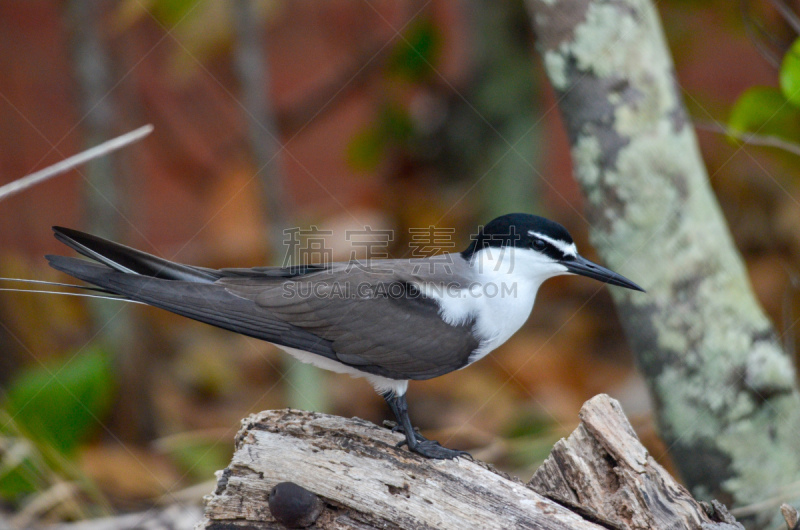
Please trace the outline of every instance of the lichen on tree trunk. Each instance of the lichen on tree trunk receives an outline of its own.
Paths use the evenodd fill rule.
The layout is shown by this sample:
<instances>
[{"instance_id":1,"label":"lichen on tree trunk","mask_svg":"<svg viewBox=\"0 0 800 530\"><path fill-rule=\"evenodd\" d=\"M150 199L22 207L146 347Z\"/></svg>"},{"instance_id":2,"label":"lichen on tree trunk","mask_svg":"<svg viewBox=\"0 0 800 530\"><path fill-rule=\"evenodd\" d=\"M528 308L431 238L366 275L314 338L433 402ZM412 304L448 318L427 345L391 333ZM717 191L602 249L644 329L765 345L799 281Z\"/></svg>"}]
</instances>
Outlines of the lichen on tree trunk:
<instances>
[{"instance_id":1,"label":"lichen on tree trunk","mask_svg":"<svg viewBox=\"0 0 800 530\"><path fill-rule=\"evenodd\" d=\"M648 0L527 0L547 74L557 93L572 147L574 172L586 196L592 241L609 266L643 285L647 294L612 288L622 321L656 403L660 432L692 493L703 498L717 497L737 506L780 496L782 487L795 482L800 474L800 403L793 364L781 348L776 333L752 294L745 270L711 190L694 133L681 98L672 63L654 6ZM776 512L773 508L750 521L753 526L765 526Z\"/></svg>"}]
</instances>

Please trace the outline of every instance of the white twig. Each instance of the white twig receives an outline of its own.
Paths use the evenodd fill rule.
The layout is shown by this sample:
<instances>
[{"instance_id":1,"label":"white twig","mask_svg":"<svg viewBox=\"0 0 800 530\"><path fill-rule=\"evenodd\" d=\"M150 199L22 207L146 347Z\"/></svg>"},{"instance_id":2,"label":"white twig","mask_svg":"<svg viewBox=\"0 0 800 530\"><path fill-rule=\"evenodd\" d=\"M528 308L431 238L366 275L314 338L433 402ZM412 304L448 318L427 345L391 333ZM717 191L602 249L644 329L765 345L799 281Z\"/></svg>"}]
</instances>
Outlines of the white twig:
<instances>
[{"instance_id":1,"label":"white twig","mask_svg":"<svg viewBox=\"0 0 800 530\"><path fill-rule=\"evenodd\" d=\"M16 292L27 293L46 294L68 296L102 299L121 301L129 303L134 303L148 305L143 302L126 298L110 296L93 295L82 293L77 293L58 291L37 290L29 289L0 288L0 292Z\"/></svg>"},{"instance_id":2,"label":"white twig","mask_svg":"<svg viewBox=\"0 0 800 530\"><path fill-rule=\"evenodd\" d=\"M694 123L696 128L703 130L725 134L730 136L747 144L779 148L796 155L800 156L800 144L787 141L775 136L754 134L755 133L741 132L737 131L725 125L718 123L702 121L697 121Z\"/></svg>"},{"instance_id":3,"label":"white twig","mask_svg":"<svg viewBox=\"0 0 800 530\"><path fill-rule=\"evenodd\" d=\"M81 289L88 290L99 291L105 293L110 293L107 290L97 287L65 283L31 279L12 278L0 277L0 281L16 282L38 284Z\"/></svg>"},{"instance_id":4,"label":"white twig","mask_svg":"<svg viewBox=\"0 0 800 530\"><path fill-rule=\"evenodd\" d=\"M67 171L90 160L103 156L143 138L153 131L153 126L148 124L70 157L53 165L4 185L0 187L0 201L28 188Z\"/></svg>"}]
</instances>

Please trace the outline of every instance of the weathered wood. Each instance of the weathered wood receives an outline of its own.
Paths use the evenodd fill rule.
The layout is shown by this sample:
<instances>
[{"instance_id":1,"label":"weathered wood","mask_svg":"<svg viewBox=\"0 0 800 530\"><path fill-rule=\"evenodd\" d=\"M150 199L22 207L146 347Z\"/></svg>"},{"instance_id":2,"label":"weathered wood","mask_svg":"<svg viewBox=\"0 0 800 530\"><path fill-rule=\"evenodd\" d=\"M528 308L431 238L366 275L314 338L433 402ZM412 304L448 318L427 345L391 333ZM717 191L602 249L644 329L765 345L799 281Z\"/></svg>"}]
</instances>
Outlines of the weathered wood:
<instances>
[{"instance_id":1,"label":"weathered wood","mask_svg":"<svg viewBox=\"0 0 800 530\"><path fill-rule=\"evenodd\" d=\"M276 501L271 489L278 483L292 482L320 497L324 507L313 528L327 529L350 528L483 528L591 529L689 528L723 530L743 528L717 503L707 510L650 457L637 438L617 402L602 394L586 403L581 412L582 423L568 439L560 441L528 486L481 463L462 458L454 461L431 461L394 446L403 437L359 419L347 419L316 413L287 410L261 412L243 420L243 427L236 438L236 450L230 466L218 474L218 485L214 493L206 497L206 521L197 528L281 528L270 513L269 501ZM288 488L306 495L300 488Z\"/></svg>"},{"instance_id":2,"label":"weathered wood","mask_svg":"<svg viewBox=\"0 0 800 530\"><path fill-rule=\"evenodd\" d=\"M216 491L206 498L206 524L200 528L232 528L231 524L251 528L279 528L269 510L267 500L272 487L279 482L293 482L319 495L327 505L315 527L324 529L350 527L371 528L503 529L518 528L555 529L599 529L603 528L529 489L521 482L502 475L484 464L463 458L453 461L430 461L394 445L403 437L359 419L346 419L322 414L289 410L260 412L245 419L236 440L236 450L230 466L221 473Z\"/></svg>"},{"instance_id":3,"label":"weathered wood","mask_svg":"<svg viewBox=\"0 0 800 530\"><path fill-rule=\"evenodd\" d=\"M797 509L787 504L782 504L780 508L781 513L783 516L787 526L787 530L800 530L800 515Z\"/></svg>"},{"instance_id":4,"label":"weathered wood","mask_svg":"<svg viewBox=\"0 0 800 530\"><path fill-rule=\"evenodd\" d=\"M716 504L714 512L720 514L713 519L701 504L661 466L652 457L641 444L617 401L602 393L584 404L580 412L581 424L568 438L557 442L548 458L536 472L529 483L533 489L565 505L580 506L624 529L678 528L703 529L726 529L743 528L730 517L721 504Z\"/></svg>"}]
</instances>

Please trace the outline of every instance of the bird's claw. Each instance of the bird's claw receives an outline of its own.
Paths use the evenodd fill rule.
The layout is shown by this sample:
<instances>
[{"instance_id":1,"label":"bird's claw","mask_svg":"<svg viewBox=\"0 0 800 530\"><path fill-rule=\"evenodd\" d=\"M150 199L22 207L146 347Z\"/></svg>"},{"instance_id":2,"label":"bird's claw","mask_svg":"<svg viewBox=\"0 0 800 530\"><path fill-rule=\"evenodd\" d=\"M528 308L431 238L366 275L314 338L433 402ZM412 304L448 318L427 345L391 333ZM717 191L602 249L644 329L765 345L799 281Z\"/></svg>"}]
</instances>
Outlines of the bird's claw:
<instances>
[{"instance_id":1,"label":"bird's claw","mask_svg":"<svg viewBox=\"0 0 800 530\"><path fill-rule=\"evenodd\" d=\"M409 447L410 451L415 452L427 458L436 459L454 459L460 457L467 457L471 460L475 461L471 454L465 451L448 449L442 446L438 442L433 440L423 439L414 444L414 447ZM399 448L409 445L408 440L404 439L397 443L394 447Z\"/></svg>"},{"instance_id":2,"label":"bird's claw","mask_svg":"<svg viewBox=\"0 0 800 530\"><path fill-rule=\"evenodd\" d=\"M470 454L465 451L449 449L442 446L437 442L433 440L424 440L416 444L414 448L410 447L410 450L419 454L427 458L436 459L455 459L459 457L468 457L472 460L474 460Z\"/></svg>"}]
</instances>

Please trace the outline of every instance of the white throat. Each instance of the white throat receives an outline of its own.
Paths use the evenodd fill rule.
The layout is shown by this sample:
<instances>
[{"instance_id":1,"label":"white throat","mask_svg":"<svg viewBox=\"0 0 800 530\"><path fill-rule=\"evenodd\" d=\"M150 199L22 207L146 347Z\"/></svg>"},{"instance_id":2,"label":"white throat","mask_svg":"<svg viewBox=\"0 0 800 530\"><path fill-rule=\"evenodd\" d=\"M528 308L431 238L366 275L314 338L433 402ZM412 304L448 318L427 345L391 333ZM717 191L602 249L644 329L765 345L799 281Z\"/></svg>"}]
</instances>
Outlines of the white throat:
<instances>
[{"instance_id":1,"label":"white throat","mask_svg":"<svg viewBox=\"0 0 800 530\"><path fill-rule=\"evenodd\" d=\"M483 249L474 254L470 264L470 284L457 289L442 289L431 284L418 286L425 295L436 300L439 304L441 317L450 325L460 325L475 317L475 332L480 341L480 346L469 359L469 363L477 361L509 339L527 320L533 308L538 289L545 280L567 272L566 267L533 250L510 247Z\"/></svg>"}]
</instances>

